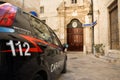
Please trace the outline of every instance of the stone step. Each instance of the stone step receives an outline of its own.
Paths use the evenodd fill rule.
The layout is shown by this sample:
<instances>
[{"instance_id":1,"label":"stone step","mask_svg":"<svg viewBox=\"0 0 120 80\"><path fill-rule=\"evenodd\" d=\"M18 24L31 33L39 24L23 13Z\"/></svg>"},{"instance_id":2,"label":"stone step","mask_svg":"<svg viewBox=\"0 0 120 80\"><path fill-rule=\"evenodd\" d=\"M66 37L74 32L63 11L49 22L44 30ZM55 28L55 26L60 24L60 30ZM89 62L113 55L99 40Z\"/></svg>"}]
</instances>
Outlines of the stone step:
<instances>
[{"instance_id":1,"label":"stone step","mask_svg":"<svg viewBox=\"0 0 120 80\"><path fill-rule=\"evenodd\" d=\"M110 63L116 62L120 62L120 53L112 53L110 52L104 56L100 56L98 57Z\"/></svg>"}]
</instances>

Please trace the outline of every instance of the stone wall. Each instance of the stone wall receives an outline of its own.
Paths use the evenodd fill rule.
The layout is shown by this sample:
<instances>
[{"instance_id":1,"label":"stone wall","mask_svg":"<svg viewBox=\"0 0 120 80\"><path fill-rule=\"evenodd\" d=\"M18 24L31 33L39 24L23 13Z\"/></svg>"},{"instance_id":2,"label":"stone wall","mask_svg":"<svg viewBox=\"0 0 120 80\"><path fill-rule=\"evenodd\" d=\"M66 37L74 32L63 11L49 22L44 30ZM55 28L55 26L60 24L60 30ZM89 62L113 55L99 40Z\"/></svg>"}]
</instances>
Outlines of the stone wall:
<instances>
[{"instance_id":1,"label":"stone wall","mask_svg":"<svg viewBox=\"0 0 120 80\"><path fill-rule=\"evenodd\" d=\"M120 55L120 50L111 50L110 47L111 43L110 42L110 21L108 7L116 0L103 0L105 1L101 0L103 1L99 0L93 0L94 2L94 12L93 10L94 14L94 21L97 20L97 25L95 27L94 32L95 40L95 44L101 44L101 43L106 46L105 47L104 49L106 54L110 52L112 53L116 53L116 51L119 52ZM120 16L120 0L118 0L118 16ZM120 17L118 17L118 22L119 32L119 36L120 34ZM120 41L120 38L118 35L119 39ZM120 42L119 43L120 45Z\"/></svg>"},{"instance_id":2,"label":"stone wall","mask_svg":"<svg viewBox=\"0 0 120 80\"><path fill-rule=\"evenodd\" d=\"M25 11L27 12L34 11L38 13L39 16L39 12L40 0L0 0L3 1L8 2L15 5L20 7L21 8Z\"/></svg>"}]
</instances>

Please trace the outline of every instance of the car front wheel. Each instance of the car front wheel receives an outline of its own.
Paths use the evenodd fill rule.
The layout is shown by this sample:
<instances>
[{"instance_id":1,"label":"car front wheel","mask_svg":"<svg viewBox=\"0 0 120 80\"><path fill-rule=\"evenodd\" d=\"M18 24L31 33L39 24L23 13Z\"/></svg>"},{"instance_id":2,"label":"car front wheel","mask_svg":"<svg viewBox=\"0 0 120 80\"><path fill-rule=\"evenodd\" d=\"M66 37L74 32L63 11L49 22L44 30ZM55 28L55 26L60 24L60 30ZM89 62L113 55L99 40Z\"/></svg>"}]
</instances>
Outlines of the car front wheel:
<instances>
[{"instance_id":1,"label":"car front wheel","mask_svg":"<svg viewBox=\"0 0 120 80\"><path fill-rule=\"evenodd\" d=\"M65 59L64 66L62 72L62 73L66 73L67 71L67 61Z\"/></svg>"}]
</instances>

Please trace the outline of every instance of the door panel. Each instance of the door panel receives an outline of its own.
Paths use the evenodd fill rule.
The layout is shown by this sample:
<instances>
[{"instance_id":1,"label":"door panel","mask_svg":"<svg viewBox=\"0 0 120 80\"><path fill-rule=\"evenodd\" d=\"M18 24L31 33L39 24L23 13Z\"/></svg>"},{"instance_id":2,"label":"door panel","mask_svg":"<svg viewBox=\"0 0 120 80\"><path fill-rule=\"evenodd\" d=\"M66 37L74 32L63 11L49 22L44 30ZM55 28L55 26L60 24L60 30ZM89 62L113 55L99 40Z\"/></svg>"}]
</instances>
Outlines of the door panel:
<instances>
[{"instance_id":1,"label":"door panel","mask_svg":"<svg viewBox=\"0 0 120 80\"><path fill-rule=\"evenodd\" d=\"M69 46L68 50L71 51L83 51L83 28L67 28L67 41L69 45Z\"/></svg>"},{"instance_id":2,"label":"door panel","mask_svg":"<svg viewBox=\"0 0 120 80\"><path fill-rule=\"evenodd\" d=\"M118 21L118 10L117 5L115 8L111 9L110 14L109 12L110 16L110 36L111 34L110 39L111 49L120 49L119 46L119 36L118 38L119 34Z\"/></svg>"}]
</instances>

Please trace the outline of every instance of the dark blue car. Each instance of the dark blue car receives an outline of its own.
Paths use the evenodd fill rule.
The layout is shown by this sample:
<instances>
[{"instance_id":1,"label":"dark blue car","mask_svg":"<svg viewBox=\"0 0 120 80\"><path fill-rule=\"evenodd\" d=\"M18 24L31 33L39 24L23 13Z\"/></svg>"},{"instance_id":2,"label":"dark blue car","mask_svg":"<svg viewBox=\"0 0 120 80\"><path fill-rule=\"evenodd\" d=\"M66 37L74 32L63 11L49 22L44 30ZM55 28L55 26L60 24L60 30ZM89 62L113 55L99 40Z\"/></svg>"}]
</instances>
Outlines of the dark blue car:
<instances>
[{"instance_id":1,"label":"dark blue car","mask_svg":"<svg viewBox=\"0 0 120 80\"><path fill-rule=\"evenodd\" d=\"M65 46L63 46L58 38L51 28L47 26L47 25L43 23L36 17L30 14L23 11L19 8L15 6L8 3L4 3L0 2L3 4L0 4L0 80L56 80L60 73L65 73L66 71L66 65L67 57L65 53L64 52Z\"/></svg>"}]
</instances>

